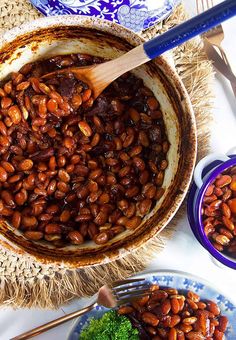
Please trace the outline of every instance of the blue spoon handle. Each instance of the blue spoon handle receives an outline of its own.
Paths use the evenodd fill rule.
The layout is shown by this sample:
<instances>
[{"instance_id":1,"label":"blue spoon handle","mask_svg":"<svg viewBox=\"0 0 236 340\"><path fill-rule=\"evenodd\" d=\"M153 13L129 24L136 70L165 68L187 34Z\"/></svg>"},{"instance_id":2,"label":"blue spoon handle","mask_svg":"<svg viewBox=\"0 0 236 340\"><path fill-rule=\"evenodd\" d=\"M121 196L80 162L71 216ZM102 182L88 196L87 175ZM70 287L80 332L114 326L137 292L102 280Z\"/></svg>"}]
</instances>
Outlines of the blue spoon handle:
<instances>
[{"instance_id":1,"label":"blue spoon handle","mask_svg":"<svg viewBox=\"0 0 236 340\"><path fill-rule=\"evenodd\" d=\"M199 35L216 26L222 22L236 15L236 0L226 0L221 3L183 23L171 29L165 33L150 40L144 43L143 47L146 54L149 59L152 59L173 48L198 35Z\"/></svg>"}]
</instances>

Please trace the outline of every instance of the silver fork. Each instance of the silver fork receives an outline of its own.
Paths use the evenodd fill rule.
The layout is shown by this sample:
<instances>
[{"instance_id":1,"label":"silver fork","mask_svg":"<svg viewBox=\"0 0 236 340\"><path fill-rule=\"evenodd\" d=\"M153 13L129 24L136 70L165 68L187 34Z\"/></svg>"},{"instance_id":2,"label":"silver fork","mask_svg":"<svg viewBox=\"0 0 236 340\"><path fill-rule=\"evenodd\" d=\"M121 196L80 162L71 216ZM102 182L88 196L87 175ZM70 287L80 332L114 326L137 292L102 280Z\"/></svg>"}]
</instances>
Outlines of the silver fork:
<instances>
[{"instance_id":1,"label":"silver fork","mask_svg":"<svg viewBox=\"0 0 236 340\"><path fill-rule=\"evenodd\" d=\"M21 334L11 339L12 340L20 340L27 339L31 338L59 325L82 315L100 305L104 306L108 308L112 308L126 303L136 298L150 294L149 288L150 284L146 282L144 278L140 278L136 279L129 279L120 281L116 281L112 284L110 289L107 285L101 287L98 292L91 299L93 302L88 306L78 311L71 313L45 324Z\"/></svg>"},{"instance_id":2,"label":"silver fork","mask_svg":"<svg viewBox=\"0 0 236 340\"><path fill-rule=\"evenodd\" d=\"M208 43L212 45L217 48L224 62L226 67L228 68L228 72L224 73L225 76L231 81L231 85L235 95L236 97L235 81L235 77L234 75L228 59L224 50L221 45L221 44L224 39L224 33L223 28L221 24L219 24L219 25L208 31L203 34L202 35L203 39L207 39ZM214 6L214 1L212 0L196 0L197 13L199 14ZM220 71L217 67L217 61L216 63L215 61L214 66ZM230 79L234 77L233 81Z\"/></svg>"}]
</instances>

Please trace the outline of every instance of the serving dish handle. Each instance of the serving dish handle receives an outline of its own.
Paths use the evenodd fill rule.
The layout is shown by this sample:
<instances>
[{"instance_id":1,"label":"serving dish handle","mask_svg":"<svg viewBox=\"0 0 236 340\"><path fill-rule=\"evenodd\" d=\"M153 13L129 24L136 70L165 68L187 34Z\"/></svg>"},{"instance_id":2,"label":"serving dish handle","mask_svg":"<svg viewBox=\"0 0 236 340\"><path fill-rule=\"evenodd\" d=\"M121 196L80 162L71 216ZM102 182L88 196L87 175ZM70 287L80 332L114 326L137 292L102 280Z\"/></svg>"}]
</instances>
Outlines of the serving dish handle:
<instances>
[{"instance_id":1,"label":"serving dish handle","mask_svg":"<svg viewBox=\"0 0 236 340\"><path fill-rule=\"evenodd\" d=\"M224 162L230 159L229 157L223 154L214 153L207 155L207 156L200 160L196 167L194 171L194 181L197 186L199 189L201 188L203 184L203 180L202 175L204 168L216 160Z\"/></svg>"}]
</instances>

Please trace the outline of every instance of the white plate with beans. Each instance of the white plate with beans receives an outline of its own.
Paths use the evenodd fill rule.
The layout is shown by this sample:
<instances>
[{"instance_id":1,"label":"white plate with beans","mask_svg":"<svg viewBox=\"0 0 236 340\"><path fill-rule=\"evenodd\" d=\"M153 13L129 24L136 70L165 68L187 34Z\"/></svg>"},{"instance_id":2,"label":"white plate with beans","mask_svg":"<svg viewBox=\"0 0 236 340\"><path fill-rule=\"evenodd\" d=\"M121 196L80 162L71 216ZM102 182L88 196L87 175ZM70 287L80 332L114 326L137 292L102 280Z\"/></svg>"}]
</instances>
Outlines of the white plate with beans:
<instances>
[{"instance_id":1,"label":"white plate with beans","mask_svg":"<svg viewBox=\"0 0 236 340\"><path fill-rule=\"evenodd\" d=\"M191 275L187 273L175 271L160 271L147 274L145 278L150 284L150 296L144 297L127 307L120 307L118 313L127 315L131 321L134 319L138 320L143 329L151 339L161 339L176 335L175 339L217 339L227 339L232 340L236 338L236 307L230 300L230 299L220 292L209 283L200 278ZM76 322L68 337L68 340L75 340L79 339L80 332L88 325L91 318L99 319L108 309L100 306L79 318Z\"/></svg>"}]
</instances>

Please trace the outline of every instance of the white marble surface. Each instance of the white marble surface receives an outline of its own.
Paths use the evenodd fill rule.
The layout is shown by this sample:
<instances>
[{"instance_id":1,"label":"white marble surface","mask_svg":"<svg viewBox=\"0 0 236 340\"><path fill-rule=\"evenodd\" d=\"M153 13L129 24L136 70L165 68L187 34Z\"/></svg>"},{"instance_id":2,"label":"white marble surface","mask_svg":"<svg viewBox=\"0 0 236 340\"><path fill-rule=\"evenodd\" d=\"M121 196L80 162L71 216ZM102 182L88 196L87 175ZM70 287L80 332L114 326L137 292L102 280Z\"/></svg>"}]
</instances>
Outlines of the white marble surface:
<instances>
[{"instance_id":1,"label":"white marble surface","mask_svg":"<svg viewBox=\"0 0 236 340\"><path fill-rule=\"evenodd\" d=\"M162 253L155 257L147 272L160 269L172 269L186 271L204 278L211 282L222 290L227 295L232 297L232 301L236 304L236 272L230 269L218 267L212 260L206 251L200 246L191 233L186 217L179 222L174 238L168 241L166 246ZM213 85L216 97L214 104L214 121L212 129L211 144L212 151L225 152L230 148L235 145L236 125L236 101L231 90L230 85L222 76L217 74ZM83 305L84 301L76 301L72 304L64 307L57 311L43 311L34 309L30 310L21 309L15 310L8 308L4 308L0 310L0 340L7 340L20 333L27 330L77 309ZM234 18L223 24L225 35L223 45L235 71L236 71L236 44L233 42L236 31L236 18ZM65 340L73 321L58 327L40 336L35 337L35 339L42 340L50 340L54 339L61 340ZM195 10L195 0L185 0L186 7L193 14Z\"/></svg>"}]
</instances>

